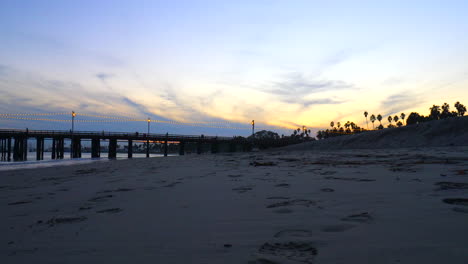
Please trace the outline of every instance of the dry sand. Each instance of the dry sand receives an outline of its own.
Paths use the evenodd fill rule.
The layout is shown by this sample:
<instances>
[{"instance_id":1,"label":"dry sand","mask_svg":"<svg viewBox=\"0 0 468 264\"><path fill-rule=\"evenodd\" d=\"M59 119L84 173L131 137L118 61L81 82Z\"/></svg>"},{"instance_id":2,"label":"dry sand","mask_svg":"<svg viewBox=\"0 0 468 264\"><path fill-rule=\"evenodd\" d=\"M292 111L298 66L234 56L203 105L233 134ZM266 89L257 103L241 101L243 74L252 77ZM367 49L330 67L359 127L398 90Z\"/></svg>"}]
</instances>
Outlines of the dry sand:
<instances>
[{"instance_id":1,"label":"dry sand","mask_svg":"<svg viewBox=\"0 0 468 264\"><path fill-rule=\"evenodd\" d=\"M342 136L295 145L293 145L283 148L286 150L326 150L349 149L374 149L391 148L414 147L464 146L468 146L468 116L451 118L396 128L389 128L381 130L373 131L352 135Z\"/></svg>"},{"instance_id":2,"label":"dry sand","mask_svg":"<svg viewBox=\"0 0 468 264\"><path fill-rule=\"evenodd\" d=\"M1 263L264 263L441 263L468 264L468 147L428 148L330 151L317 153L312 151L293 152L285 150L253 153L245 153L125 160L70 166L0 172Z\"/></svg>"}]
</instances>

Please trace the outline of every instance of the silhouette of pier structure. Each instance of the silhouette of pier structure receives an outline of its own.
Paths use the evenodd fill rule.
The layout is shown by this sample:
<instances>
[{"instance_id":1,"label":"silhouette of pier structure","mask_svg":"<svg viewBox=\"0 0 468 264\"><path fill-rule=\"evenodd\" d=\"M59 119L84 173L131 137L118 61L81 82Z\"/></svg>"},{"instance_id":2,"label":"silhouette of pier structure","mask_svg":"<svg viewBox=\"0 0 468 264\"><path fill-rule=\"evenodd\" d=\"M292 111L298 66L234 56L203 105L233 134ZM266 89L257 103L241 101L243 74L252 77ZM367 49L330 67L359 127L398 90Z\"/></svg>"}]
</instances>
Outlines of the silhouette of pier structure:
<instances>
[{"instance_id":1,"label":"silhouette of pier structure","mask_svg":"<svg viewBox=\"0 0 468 264\"><path fill-rule=\"evenodd\" d=\"M251 143L243 138L196 135L186 135L162 134L114 132L76 131L34 130L0 129L0 161L26 161L28 158L28 140L36 140L36 160L44 160L45 145L44 144L45 140L52 140L51 153L51 159L63 159L66 148L65 144L65 140L70 141L69 150L71 158L82 158L82 141L91 141L91 158L97 158L101 157L101 142L104 141L108 142L108 158L117 158L117 143L123 141L128 143L127 152L128 158L132 158L134 153L133 144L137 142L146 144L146 157L150 157L150 142L156 142L162 144L162 151L165 157L168 155L168 143L177 144L179 155L185 155L187 143L196 144L196 153L201 154L208 146L212 153L218 153L221 148L230 152L239 151L249 151L251 148Z\"/></svg>"}]
</instances>

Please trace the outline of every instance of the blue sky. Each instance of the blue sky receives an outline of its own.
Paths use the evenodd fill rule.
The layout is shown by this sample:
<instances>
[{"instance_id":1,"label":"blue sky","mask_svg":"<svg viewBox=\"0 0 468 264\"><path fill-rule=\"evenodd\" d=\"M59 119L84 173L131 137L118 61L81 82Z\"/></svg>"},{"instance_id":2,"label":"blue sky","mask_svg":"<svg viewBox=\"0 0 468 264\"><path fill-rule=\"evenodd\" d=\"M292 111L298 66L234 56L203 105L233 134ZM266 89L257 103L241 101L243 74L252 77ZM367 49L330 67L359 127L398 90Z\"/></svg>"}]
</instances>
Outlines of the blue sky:
<instances>
[{"instance_id":1,"label":"blue sky","mask_svg":"<svg viewBox=\"0 0 468 264\"><path fill-rule=\"evenodd\" d=\"M427 108L433 104L468 102L468 22L466 1L7 1L3 0L0 5L0 113L29 113L68 112L128 116L185 122L227 122L246 129L253 118L260 124L290 128L305 125L314 129L325 127L332 121L353 121L363 124L363 111L384 115L415 111L427 114ZM250 133L248 129L234 130L155 125L156 132L184 133L188 132L226 135ZM77 129L145 131L146 123L112 124L81 124ZM65 129L69 123L44 123L32 121L14 121L1 119L2 127L28 127Z\"/></svg>"}]
</instances>

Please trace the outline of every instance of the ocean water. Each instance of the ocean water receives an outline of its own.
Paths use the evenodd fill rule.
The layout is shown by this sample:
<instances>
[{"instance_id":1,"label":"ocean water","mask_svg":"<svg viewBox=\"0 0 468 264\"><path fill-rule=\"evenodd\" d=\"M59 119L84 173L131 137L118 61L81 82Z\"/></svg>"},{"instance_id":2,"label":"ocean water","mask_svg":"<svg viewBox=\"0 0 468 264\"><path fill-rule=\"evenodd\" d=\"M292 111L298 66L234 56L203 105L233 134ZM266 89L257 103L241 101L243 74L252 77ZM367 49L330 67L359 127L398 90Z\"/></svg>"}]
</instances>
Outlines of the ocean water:
<instances>
[{"instance_id":1,"label":"ocean water","mask_svg":"<svg viewBox=\"0 0 468 264\"><path fill-rule=\"evenodd\" d=\"M91 158L91 153L82 153L82 158L71 159L69 151L64 153L64 159L57 159L55 160L51 159L51 152L44 152L44 160L36 161L36 152L28 152L27 161L8 162L0 161L0 171L20 169L30 169L46 167L61 166L69 165L82 164L96 162L106 162L110 160L107 156L107 153L101 153L101 158ZM134 153L132 158L146 158L146 153ZM117 153L117 159L127 159L128 157L127 153ZM160 154L150 153L150 157L164 157L164 155ZM169 154L169 156L179 156L176 154Z\"/></svg>"}]
</instances>

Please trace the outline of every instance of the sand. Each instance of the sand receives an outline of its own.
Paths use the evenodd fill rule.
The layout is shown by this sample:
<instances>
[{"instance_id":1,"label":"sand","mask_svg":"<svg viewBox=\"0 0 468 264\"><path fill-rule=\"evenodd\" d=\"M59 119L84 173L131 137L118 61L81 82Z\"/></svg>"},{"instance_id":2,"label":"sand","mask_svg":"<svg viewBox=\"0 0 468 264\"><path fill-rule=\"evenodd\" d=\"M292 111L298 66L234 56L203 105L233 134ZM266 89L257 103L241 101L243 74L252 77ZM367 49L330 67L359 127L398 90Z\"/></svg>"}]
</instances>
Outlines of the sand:
<instances>
[{"instance_id":1,"label":"sand","mask_svg":"<svg viewBox=\"0 0 468 264\"><path fill-rule=\"evenodd\" d=\"M383 149L409 147L419 147L468 146L468 116L463 117L449 118L440 120L405 126L398 128L388 128L381 130L364 132L359 134L342 136L300 144L287 146L283 150L328 150L351 149Z\"/></svg>"},{"instance_id":2,"label":"sand","mask_svg":"<svg viewBox=\"0 0 468 264\"><path fill-rule=\"evenodd\" d=\"M125 160L121 160L80 165L0 172L0 210L1 214L0 263L271 263L468 263L468 147L366 150L306 151L275 151Z\"/></svg>"}]
</instances>

